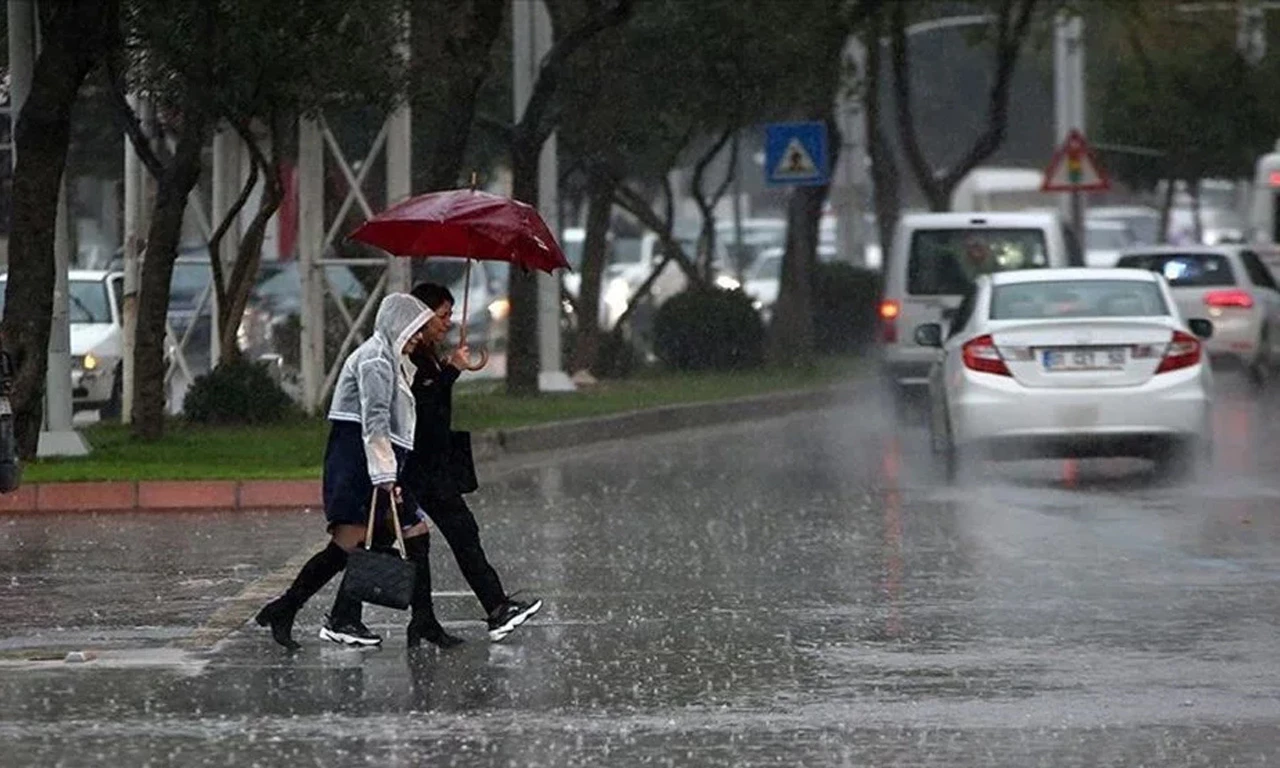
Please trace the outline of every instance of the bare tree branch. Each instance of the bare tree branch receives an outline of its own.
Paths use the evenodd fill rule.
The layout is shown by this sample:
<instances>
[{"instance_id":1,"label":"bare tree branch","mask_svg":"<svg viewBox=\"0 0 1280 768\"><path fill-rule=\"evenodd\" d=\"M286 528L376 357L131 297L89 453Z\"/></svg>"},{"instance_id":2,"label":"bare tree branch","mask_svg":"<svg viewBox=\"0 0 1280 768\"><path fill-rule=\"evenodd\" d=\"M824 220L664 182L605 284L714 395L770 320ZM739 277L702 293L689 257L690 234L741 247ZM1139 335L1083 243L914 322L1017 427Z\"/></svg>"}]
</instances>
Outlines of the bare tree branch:
<instances>
[{"instance_id":1,"label":"bare tree branch","mask_svg":"<svg viewBox=\"0 0 1280 768\"><path fill-rule=\"evenodd\" d=\"M707 150L696 160L691 184L691 191L702 218L698 246L699 252L696 256L702 267L704 277L709 280L715 251L714 207L718 202L726 185L721 186L714 197L709 197L704 193L703 184L706 171L710 164L735 134L733 127L726 127Z\"/></svg>"},{"instance_id":2,"label":"bare tree branch","mask_svg":"<svg viewBox=\"0 0 1280 768\"><path fill-rule=\"evenodd\" d=\"M899 2L893 4L890 20L891 40L891 63L894 86L895 113L899 136L908 165L932 205L938 194L938 182L921 144L914 118L910 77L910 56L906 32L907 22L906 3ZM868 46L879 46L879 40L869 40Z\"/></svg>"},{"instance_id":3,"label":"bare tree branch","mask_svg":"<svg viewBox=\"0 0 1280 768\"><path fill-rule=\"evenodd\" d=\"M130 139L140 159L154 178L159 179L165 171L165 165L153 148L137 114L128 102L124 89L124 78L119 66L118 55L113 53L106 56L107 88L113 107L112 113L113 118Z\"/></svg>"},{"instance_id":4,"label":"bare tree branch","mask_svg":"<svg viewBox=\"0 0 1280 768\"><path fill-rule=\"evenodd\" d=\"M1028 33L1034 7L1038 0L1017 0L1016 16L1011 27L1005 26L1013 10L1010 5L1015 4L1015 0L1006 0L1000 11L1000 33L995 55L995 74L988 100L986 128L964 156L948 170L942 181L943 190L950 190L970 171L993 154L1003 142L1007 131L1009 98L1015 67Z\"/></svg>"},{"instance_id":5,"label":"bare tree branch","mask_svg":"<svg viewBox=\"0 0 1280 768\"><path fill-rule=\"evenodd\" d=\"M227 306L227 284L224 278L224 270L220 253L222 240L244 207L258 182L260 172L257 162L251 162L248 179L223 218L208 239L208 244L216 301L219 308Z\"/></svg>"},{"instance_id":6,"label":"bare tree branch","mask_svg":"<svg viewBox=\"0 0 1280 768\"><path fill-rule=\"evenodd\" d=\"M540 146L550 134L554 124L546 118L560 78L572 56L601 32L622 23L631 15L635 0L617 0L613 4L589 16L586 21L566 33L554 43L540 66L534 87L519 123L515 126L513 140L521 142L528 141L531 145Z\"/></svg>"}]
</instances>

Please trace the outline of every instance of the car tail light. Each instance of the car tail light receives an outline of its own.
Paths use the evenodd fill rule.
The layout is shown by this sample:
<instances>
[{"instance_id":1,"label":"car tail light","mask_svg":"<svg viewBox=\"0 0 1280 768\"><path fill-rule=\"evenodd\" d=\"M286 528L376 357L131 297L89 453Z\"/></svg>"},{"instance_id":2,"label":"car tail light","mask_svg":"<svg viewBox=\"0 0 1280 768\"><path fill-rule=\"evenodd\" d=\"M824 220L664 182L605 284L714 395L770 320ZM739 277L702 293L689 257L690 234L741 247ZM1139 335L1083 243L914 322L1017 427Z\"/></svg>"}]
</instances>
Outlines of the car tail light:
<instances>
[{"instance_id":1,"label":"car tail light","mask_svg":"<svg viewBox=\"0 0 1280 768\"><path fill-rule=\"evenodd\" d=\"M1200 362L1202 349L1200 341L1190 334L1175 330L1170 343L1167 348L1161 361L1155 372L1156 374L1178 370L1192 366Z\"/></svg>"},{"instance_id":2,"label":"car tail light","mask_svg":"<svg viewBox=\"0 0 1280 768\"><path fill-rule=\"evenodd\" d=\"M1204 295L1203 301L1206 306L1220 308L1252 308L1254 304L1253 298L1248 292L1238 289L1210 291Z\"/></svg>"},{"instance_id":3,"label":"car tail light","mask_svg":"<svg viewBox=\"0 0 1280 768\"><path fill-rule=\"evenodd\" d=\"M962 347L962 356L965 367L975 371L1006 376L1012 376L994 343L992 335L984 335L966 342Z\"/></svg>"},{"instance_id":4,"label":"car tail light","mask_svg":"<svg viewBox=\"0 0 1280 768\"><path fill-rule=\"evenodd\" d=\"M888 299L882 301L879 308L879 314L881 322L881 340L885 343L896 343L898 338L897 329L897 320L901 313L901 304L896 300Z\"/></svg>"}]
</instances>

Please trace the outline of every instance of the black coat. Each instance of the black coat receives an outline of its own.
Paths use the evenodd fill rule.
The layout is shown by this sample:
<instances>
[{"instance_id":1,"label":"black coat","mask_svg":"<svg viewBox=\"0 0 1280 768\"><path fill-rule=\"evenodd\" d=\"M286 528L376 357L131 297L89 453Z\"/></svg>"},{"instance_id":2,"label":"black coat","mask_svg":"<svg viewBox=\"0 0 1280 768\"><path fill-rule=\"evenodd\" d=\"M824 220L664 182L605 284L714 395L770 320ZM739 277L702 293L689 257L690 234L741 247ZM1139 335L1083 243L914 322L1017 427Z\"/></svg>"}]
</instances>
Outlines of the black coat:
<instances>
[{"instance_id":1,"label":"black coat","mask_svg":"<svg viewBox=\"0 0 1280 768\"><path fill-rule=\"evenodd\" d=\"M415 399L416 417L414 448L406 467L407 475L405 484L413 495L420 498L449 498L460 495L451 465L452 447L452 431L451 422L453 386L462 371L451 365L442 363L431 354L413 357L417 370L411 388Z\"/></svg>"}]
</instances>

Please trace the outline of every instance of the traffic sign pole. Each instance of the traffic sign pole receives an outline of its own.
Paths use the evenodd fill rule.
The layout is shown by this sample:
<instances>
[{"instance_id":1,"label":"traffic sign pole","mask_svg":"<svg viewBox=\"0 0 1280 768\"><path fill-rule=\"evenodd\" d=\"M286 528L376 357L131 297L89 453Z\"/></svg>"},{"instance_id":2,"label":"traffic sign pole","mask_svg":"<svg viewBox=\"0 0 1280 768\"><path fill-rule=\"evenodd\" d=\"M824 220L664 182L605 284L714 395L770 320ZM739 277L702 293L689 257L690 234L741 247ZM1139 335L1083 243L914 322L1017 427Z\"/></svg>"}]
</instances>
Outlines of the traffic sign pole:
<instances>
[{"instance_id":1,"label":"traffic sign pole","mask_svg":"<svg viewBox=\"0 0 1280 768\"><path fill-rule=\"evenodd\" d=\"M1062 12L1057 16L1054 33L1055 111L1057 135L1069 145L1071 136L1085 130L1085 101L1083 20L1078 16ZM1081 197L1083 174L1082 163L1086 161L1068 147L1067 158L1069 184L1067 205L1072 229L1082 249L1085 237L1084 218L1084 202Z\"/></svg>"}]
</instances>

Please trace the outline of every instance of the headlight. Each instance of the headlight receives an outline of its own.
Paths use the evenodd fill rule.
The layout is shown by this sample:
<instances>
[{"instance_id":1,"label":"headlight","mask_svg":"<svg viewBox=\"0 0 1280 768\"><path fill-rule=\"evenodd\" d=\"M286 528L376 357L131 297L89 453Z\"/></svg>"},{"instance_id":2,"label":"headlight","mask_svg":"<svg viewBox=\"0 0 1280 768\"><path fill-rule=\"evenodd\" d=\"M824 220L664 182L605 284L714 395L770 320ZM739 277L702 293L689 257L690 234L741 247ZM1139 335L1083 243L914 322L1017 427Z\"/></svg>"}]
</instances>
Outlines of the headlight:
<instances>
[{"instance_id":1,"label":"headlight","mask_svg":"<svg viewBox=\"0 0 1280 768\"><path fill-rule=\"evenodd\" d=\"M720 275L714 281L716 286L726 290L736 290L741 287L741 283L733 277L726 275Z\"/></svg>"},{"instance_id":2,"label":"headlight","mask_svg":"<svg viewBox=\"0 0 1280 768\"><path fill-rule=\"evenodd\" d=\"M499 298L490 303L487 309L492 320L497 321L504 320L509 315L510 307L509 300L505 298Z\"/></svg>"},{"instance_id":3,"label":"headlight","mask_svg":"<svg viewBox=\"0 0 1280 768\"><path fill-rule=\"evenodd\" d=\"M90 371L96 369L99 364L99 360L92 353L88 353L83 356L81 363L83 370Z\"/></svg>"},{"instance_id":4,"label":"headlight","mask_svg":"<svg viewBox=\"0 0 1280 768\"><path fill-rule=\"evenodd\" d=\"M758 311L762 310L764 306L762 301L758 299L754 299L752 303L753 308Z\"/></svg>"}]
</instances>

